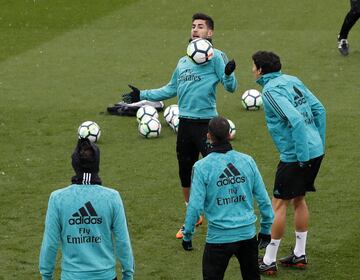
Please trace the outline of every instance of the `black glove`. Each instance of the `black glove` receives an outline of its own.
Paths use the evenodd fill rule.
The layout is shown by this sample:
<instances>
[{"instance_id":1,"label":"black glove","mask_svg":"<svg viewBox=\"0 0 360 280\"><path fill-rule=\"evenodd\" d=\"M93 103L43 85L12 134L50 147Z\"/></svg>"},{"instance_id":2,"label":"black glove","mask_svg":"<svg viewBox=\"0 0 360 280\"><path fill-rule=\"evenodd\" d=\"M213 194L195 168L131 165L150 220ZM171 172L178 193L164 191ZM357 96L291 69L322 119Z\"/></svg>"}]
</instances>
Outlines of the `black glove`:
<instances>
[{"instance_id":1,"label":"black glove","mask_svg":"<svg viewBox=\"0 0 360 280\"><path fill-rule=\"evenodd\" d=\"M132 91L130 93L126 93L122 95L124 103L134 103L140 101L140 90L137 88L129 84L128 86L130 87Z\"/></svg>"},{"instance_id":2,"label":"black glove","mask_svg":"<svg viewBox=\"0 0 360 280\"><path fill-rule=\"evenodd\" d=\"M267 246L271 241L271 235L260 233L258 235L258 247L259 249L263 249L267 247Z\"/></svg>"},{"instance_id":3,"label":"black glove","mask_svg":"<svg viewBox=\"0 0 360 280\"><path fill-rule=\"evenodd\" d=\"M226 75L229 75L227 76L231 75L236 68L236 64L233 58L232 60L231 60L227 63L225 67L225 71L224 71Z\"/></svg>"},{"instance_id":4,"label":"black glove","mask_svg":"<svg viewBox=\"0 0 360 280\"><path fill-rule=\"evenodd\" d=\"M303 161L305 162L300 162L298 163L300 168L306 169L304 168L310 168L311 166L311 165L310 161Z\"/></svg>"},{"instance_id":5,"label":"black glove","mask_svg":"<svg viewBox=\"0 0 360 280\"><path fill-rule=\"evenodd\" d=\"M192 243L191 239L190 241L188 241L182 240L182 245L184 250L189 251L193 250Z\"/></svg>"}]
</instances>

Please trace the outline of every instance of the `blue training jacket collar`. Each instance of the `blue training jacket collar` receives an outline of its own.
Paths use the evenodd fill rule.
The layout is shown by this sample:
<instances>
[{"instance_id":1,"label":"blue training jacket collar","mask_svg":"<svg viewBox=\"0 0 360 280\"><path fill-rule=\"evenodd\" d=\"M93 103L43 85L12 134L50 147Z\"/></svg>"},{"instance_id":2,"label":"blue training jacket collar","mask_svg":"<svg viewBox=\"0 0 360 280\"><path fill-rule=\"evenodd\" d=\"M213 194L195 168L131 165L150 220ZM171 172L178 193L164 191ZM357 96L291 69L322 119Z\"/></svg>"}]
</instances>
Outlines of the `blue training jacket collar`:
<instances>
[{"instance_id":1,"label":"blue training jacket collar","mask_svg":"<svg viewBox=\"0 0 360 280\"><path fill-rule=\"evenodd\" d=\"M273 72L265 74L260 77L256 80L256 84L257 83L263 87L271 80L280 76L281 74L282 76L282 72L280 71L276 72Z\"/></svg>"},{"instance_id":2,"label":"blue training jacket collar","mask_svg":"<svg viewBox=\"0 0 360 280\"><path fill-rule=\"evenodd\" d=\"M227 141L219 143L212 143L209 148L208 151L208 153L216 152L219 153L225 153L231 150L232 150L232 148L231 144Z\"/></svg>"},{"instance_id":3,"label":"blue training jacket collar","mask_svg":"<svg viewBox=\"0 0 360 280\"><path fill-rule=\"evenodd\" d=\"M83 173L78 173L71 178L71 180L72 184L87 185L91 184L92 185L101 185L102 183L101 179L98 175L98 173L91 173L81 172Z\"/></svg>"}]
</instances>

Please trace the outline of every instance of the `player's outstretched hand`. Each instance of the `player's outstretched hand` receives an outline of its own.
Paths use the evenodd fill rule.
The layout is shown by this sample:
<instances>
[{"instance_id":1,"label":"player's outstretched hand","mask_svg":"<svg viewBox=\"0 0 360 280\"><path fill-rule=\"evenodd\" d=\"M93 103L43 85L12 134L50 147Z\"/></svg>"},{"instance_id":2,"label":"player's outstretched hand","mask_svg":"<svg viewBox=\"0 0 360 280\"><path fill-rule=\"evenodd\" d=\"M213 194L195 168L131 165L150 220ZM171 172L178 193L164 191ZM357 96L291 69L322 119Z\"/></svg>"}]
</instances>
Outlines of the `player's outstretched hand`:
<instances>
[{"instance_id":1,"label":"player's outstretched hand","mask_svg":"<svg viewBox=\"0 0 360 280\"><path fill-rule=\"evenodd\" d=\"M226 64L225 69L225 74L229 76L230 75L231 75L236 68L236 64L234 59L231 60Z\"/></svg>"},{"instance_id":2,"label":"player's outstretched hand","mask_svg":"<svg viewBox=\"0 0 360 280\"><path fill-rule=\"evenodd\" d=\"M267 247L267 246L271 241L271 235L260 233L258 235L258 247L259 249L263 249Z\"/></svg>"},{"instance_id":3,"label":"player's outstretched hand","mask_svg":"<svg viewBox=\"0 0 360 280\"><path fill-rule=\"evenodd\" d=\"M122 96L125 103L134 103L140 101L140 90L137 88L129 84L128 86L130 87L132 91L128 93L123 94Z\"/></svg>"},{"instance_id":4,"label":"player's outstretched hand","mask_svg":"<svg viewBox=\"0 0 360 280\"><path fill-rule=\"evenodd\" d=\"M182 240L182 245L184 250L189 251L193 250L192 243L191 239L190 241L188 241Z\"/></svg>"}]
</instances>

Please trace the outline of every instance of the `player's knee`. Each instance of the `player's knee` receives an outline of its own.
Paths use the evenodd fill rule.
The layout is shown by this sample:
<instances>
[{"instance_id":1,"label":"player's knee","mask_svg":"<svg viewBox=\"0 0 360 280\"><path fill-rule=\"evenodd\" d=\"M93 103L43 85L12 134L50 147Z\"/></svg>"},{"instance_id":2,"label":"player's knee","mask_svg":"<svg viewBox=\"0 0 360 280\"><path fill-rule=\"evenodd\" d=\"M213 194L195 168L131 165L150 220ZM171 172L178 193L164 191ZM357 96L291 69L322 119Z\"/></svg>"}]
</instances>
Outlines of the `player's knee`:
<instances>
[{"instance_id":1,"label":"player's knee","mask_svg":"<svg viewBox=\"0 0 360 280\"><path fill-rule=\"evenodd\" d=\"M291 200L285 200L281 199L273 198L272 203L273 209L275 212L279 212L286 211L287 208L290 201Z\"/></svg>"},{"instance_id":2,"label":"player's knee","mask_svg":"<svg viewBox=\"0 0 360 280\"><path fill-rule=\"evenodd\" d=\"M292 205L293 203L294 208L305 206L306 206L305 196L300 196L298 197L297 197L292 200Z\"/></svg>"}]
</instances>

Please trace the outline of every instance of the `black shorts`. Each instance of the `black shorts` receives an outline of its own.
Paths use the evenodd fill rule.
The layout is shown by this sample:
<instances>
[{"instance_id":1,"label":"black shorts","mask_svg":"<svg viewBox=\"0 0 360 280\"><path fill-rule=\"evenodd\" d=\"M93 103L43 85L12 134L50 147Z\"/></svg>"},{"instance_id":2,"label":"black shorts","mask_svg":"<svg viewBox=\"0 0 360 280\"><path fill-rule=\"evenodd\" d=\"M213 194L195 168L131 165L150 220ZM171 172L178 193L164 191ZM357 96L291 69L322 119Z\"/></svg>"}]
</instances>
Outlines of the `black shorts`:
<instances>
[{"instance_id":1,"label":"black shorts","mask_svg":"<svg viewBox=\"0 0 360 280\"><path fill-rule=\"evenodd\" d=\"M228 265L230 259L234 254L238 260L243 280L260 280L260 276L258 268L258 248L256 236L251 239L231 243L219 244L214 244L206 243L203 255L203 280L218 280L224 278L224 274Z\"/></svg>"},{"instance_id":2,"label":"black shorts","mask_svg":"<svg viewBox=\"0 0 360 280\"><path fill-rule=\"evenodd\" d=\"M206 144L208 128L208 124L210 120L206 119L202 120L197 120L181 118L180 117L177 138L176 149L179 168L179 176L183 187L190 187L191 181L191 176L192 168L194 164L199 158L200 152L204 158L206 155Z\"/></svg>"},{"instance_id":3,"label":"black shorts","mask_svg":"<svg viewBox=\"0 0 360 280\"><path fill-rule=\"evenodd\" d=\"M289 163L280 161L278 165L275 180L273 194L274 198L285 199L291 199L296 197L303 196L308 192L312 191L316 191L314 184L317 175L320 168L323 156L321 156L310 160L310 167L301 168L297 162L293 162Z\"/></svg>"}]
</instances>

